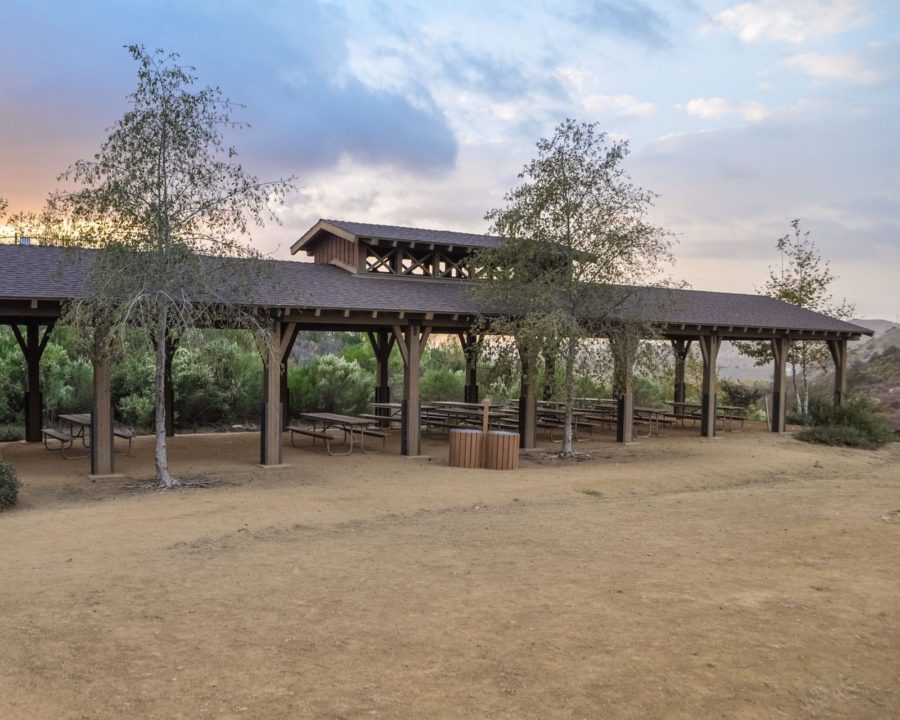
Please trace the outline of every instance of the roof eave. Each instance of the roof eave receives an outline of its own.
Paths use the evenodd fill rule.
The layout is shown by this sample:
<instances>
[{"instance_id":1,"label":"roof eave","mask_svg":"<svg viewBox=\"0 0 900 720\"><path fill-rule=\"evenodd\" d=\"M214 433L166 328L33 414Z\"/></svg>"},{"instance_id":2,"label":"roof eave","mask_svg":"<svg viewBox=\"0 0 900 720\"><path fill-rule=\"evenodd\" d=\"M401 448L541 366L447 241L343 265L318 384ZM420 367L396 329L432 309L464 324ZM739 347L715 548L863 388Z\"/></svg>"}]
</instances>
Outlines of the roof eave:
<instances>
[{"instance_id":1,"label":"roof eave","mask_svg":"<svg viewBox=\"0 0 900 720\"><path fill-rule=\"evenodd\" d=\"M357 236L335 225L324 219L320 219L317 223L310 228L306 233L291 246L290 250L292 255L297 253L307 245L313 242L318 234L323 231L328 232L341 238L353 243L357 242Z\"/></svg>"}]
</instances>

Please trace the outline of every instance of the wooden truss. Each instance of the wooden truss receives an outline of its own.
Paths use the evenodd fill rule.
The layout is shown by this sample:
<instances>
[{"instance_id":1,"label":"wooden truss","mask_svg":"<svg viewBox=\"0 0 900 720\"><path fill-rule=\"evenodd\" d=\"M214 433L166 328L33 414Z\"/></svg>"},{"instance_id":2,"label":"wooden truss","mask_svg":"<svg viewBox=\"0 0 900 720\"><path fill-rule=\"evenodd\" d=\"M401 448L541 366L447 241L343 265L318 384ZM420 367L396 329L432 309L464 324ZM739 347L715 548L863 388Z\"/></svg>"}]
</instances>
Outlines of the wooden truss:
<instances>
[{"instance_id":1,"label":"wooden truss","mask_svg":"<svg viewBox=\"0 0 900 720\"><path fill-rule=\"evenodd\" d=\"M385 247L365 243L361 243L360 248L365 258L365 268L367 272L440 278L468 279L470 274L465 257L454 257L446 247L428 246L424 248L400 245Z\"/></svg>"}]
</instances>

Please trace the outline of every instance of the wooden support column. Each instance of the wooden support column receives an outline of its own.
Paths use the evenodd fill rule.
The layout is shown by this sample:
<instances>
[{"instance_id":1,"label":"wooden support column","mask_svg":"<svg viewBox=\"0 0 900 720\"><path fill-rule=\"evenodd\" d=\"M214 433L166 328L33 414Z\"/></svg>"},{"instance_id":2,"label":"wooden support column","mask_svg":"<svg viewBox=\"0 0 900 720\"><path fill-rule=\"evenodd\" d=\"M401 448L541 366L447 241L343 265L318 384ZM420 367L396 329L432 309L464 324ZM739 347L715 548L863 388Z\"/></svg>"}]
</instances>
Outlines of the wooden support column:
<instances>
[{"instance_id":1,"label":"wooden support column","mask_svg":"<svg viewBox=\"0 0 900 720\"><path fill-rule=\"evenodd\" d=\"M43 410L42 395L40 385L40 361L55 323L48 323L42 336L39 335L39 324L31 323L26 326L26 332L24 337L17 325L12 325L12 329L26 362L27 376L27 388L25 400L25 438L27 442L42 442L42 426Z\"/></svg>"},{"instance_id":2,"label":"wooden support column","mask_svg":"<svg viewBox=\"0 0 900 720\"><path fill-rule=\"evenodd\" d=\"M288 385L288 361L294 345L300 327L295 323L283 323L281 330L281 339L280 348L281 352L280 375L280 400L282 407L282 430L285 430L290 424L290 393Z\"/></svg>"},{"instance_id":3,"label":"wooden support column","mask_svg":"<svg viewBox=\"0 0 900 720\"><path fill-rule=\"evenodd\" d=\"M834 387L834 392L833 401L835 406L841 406L846 398L847 388L847 339L836 339L827 341L829 351L833 360L835 368Z\"/></svg>"},{"instance_id":4,"label":"wooden support column","mask_svg":"<svg viewBox=\"0 0 900 720\"><path fill-rule=\"evenodd\" d=\"M675 358L674 377L674 394L673 399L675 403L684 403L686 400L686 394L685 371L686 359L690 349L691 344L691 340L679 339L673 339L671 342ZM684 407L676 404L673 408L676 417L682 417L684 413Z\"/></svg>"},{"instance_id":5,"label":"wooden support column","mask_svg":"<svg viewBox=\"0 0 900 720\"><path fill-rule=\"evenodd\" d=\"M703 378L701 392L701 435L705 437L716 437L716 402L717 380L717 357L722 339L715 335L708 335L699 337L699 343L703 357Z\"/></svg>"},{"instance_id":6,"label":"wooden support column","mask_svg":"<svg viewBox=\"0 0 900 720\"><path fill-rule=\"evenodd\" d=\"M420 363L421 353L431 332L431 327L422 327L418 321L410 321L406 328L394 326L393 330L404 361L404 398L402 402L401 437L401 454L409 456L421 455L420 384Z\"/></svg>"},{"instance_id":7,"label":"wooden support column","mask_svg":"<svg viewBox=\"0 0 900 720\"><path fill-rule=\"evenodd\" d=\"M269 320L264 341L260 343L260 350L263 360L264 371L263 394L263 403L261 421L261 446L260 461L263 466L282 465L282 420L281 387L282 343L284 342L283 325L278 319Z\"/></svg>"},{"instance_id":8,"label":"wooden support column","mask_svg":"<svg viewBox=\"0 0 900 720\"><path fill-rule=\"evenodd\" d=\"M622 443L632 443L634 434L633 425L634 418L633 387L633 373L637 350L638 338L636 334L626 331L611 334L609 340L614 362L613 381L613 393L617 403L616 441Z\"/></svg>"},{"instance_id":9,"label":"wooden support column","mask_svg":"<svg viewBox=\"0 0 900 720\"><path fill-rule=\"evenodd\" d=\"M93 360L93 408L91 420L90 438L91 476L108 476L114 474L113 414L112 409L111 380L111 362L105 354L99 353Z\"/></svg>"},{"instance_id":10,"label":"wooden support column","mask_svg":"<svg viewBox=\"0 0 900 720\"><path fill-rule=\"evenodd\" d=\"M537 407L536 386L536 367L535 358L519 347L521 370L521 384L519 404L519 419L520 449L530 449L536 447L536 411Z\"/></svg>"},{"instance_id":11,"label":"wooden support column","mask_svg":"<svg viewBox=\"0 0 900 720\"><path fill-rule=\"evenodd\" d=\"M374 402L381 403L390 402L389 371L390 356L395 343L395 336L386 330L379 330L367 333L369 341L372 347L376 361L376 373L374 393ZM390 412L386 409L377 408L375 414L389 416Z\"/></svg>"},{"instance_id":12,"label":"wooden support column","mask_svg":"<svg viewBox=\"0 0 900 720\"><path fill-rule=\"evenodd\" d=\"M477 366L479 351L479 339L474 332L469 331L465 333L458 333L458 338L465 357L466 362L464 396L464 402L475 403L479 402L479 393L477 379Z\"/></svg>"},{"instance_id":13,"label":"wooden support column","mask_svg":"<svg viewBox=\"0 0 900 720\"><path fill-rule=\"evenodd\" d=\"M175 415L175 398L174 385L172 375L172 367L174 355L177 350L177 340L170 336L166 345L166 353L164 373L165 415L165 433L167 437L174 437L175 433L174 419Z\"/></svg>"},{"instance_id":14,"label":"wooden support column","mask_svg":"<svg viewBox=\"0 0 900 720\"><path fill-rule=\"evenodd\" d=\"M542 399L546 401L552 400L555 394L556 384L557 348L545 347L542 352L544 363L544 379L542 391Z\"/></svg>"},{"instance_id":15,"label":"wooden support column","mask_svg":"<svg viewBox=\"0 0 900 720\"><path fill-rule=\"evenodd\" d=\"M774 362L773 389L773 398L770 422L770 428L772 432L779 433L785 432L786 424L785 418L786 414L787 387L786 376L786 369L789 346L789 340L784 337L771 339Z\"/></svg>"}]
</instances>

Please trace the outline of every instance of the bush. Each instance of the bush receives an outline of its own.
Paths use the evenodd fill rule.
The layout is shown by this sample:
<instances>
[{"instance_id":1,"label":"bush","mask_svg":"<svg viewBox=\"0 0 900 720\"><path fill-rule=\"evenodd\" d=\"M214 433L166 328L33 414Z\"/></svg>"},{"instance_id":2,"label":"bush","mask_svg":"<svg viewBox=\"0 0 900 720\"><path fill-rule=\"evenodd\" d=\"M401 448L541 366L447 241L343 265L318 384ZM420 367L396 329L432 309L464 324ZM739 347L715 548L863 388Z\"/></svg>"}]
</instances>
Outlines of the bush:
<instances>
[{"instance_id":1,"label":"bush","mask_svg":"<svg viewBox=\"0 0 900 720\"><path fill-rule=\"evenodd\" d=\"M797 437L803 441L840 446L875 449L895 440L894 435L884 421L873 414L871 403L862 398L853 399L839 406L820 399L813 398L810 402L806 428L798 433Z\"/></svg>"},{"instance_id":2,"label":"bush","mask_svg":"<svg viewBox=\"0 0 900 720\"><path fill-rule=\"evenodd\" d=\"M720 383L720 390L724 405L743 408L748 408L756 404L756 402L766 394L768 389L765 385L754 383L735 381L728 379L723 379Z\"/></svg>"},{"instance_id":3,"label":"bush","mask_svg":"<svg viewBox=\"0 0 900 720\"><path fill-rule=\"evenodd\" d=\"M350 362L335 356L327 356L301 367L291 367L288 374L288 383L290 394L290 407L293 415L303 412L332 412L348 414L358 414L365 411L374 394L374 383L372 377L355 362Z\"/></svg>"},{"instance_id":4,"label":"bush","mask_svg":"<svg viewBox=\"0 0 900 720\"><path fill-rule=\"evenodd\" d=\"M464 395L465 375L464 370L454 370L447 368L434 367L425 371L421 380L420 392L422 401L427 402L439 400L462 400Z\"/></svg>"},{"instance_id":5,"label":"bush","mask_svg":"<svg viewBox=\"0 0 900 720\"><path fill-rule=\"evenodd\" d=\"M25 437L21 427L16 425L0 425L0 442L11 442L21 440Z\"/></svg>"},{"instance_id":6,"label":"bush","mask_svg":"<svg viewBox=\"0 0 900 720\"><path fill-rule=\"evenodd\" d=\"M119 403L119 412L122 422L134 428L148 430L153 427L155 406L152 398L141 394L132 394L122 398Z\"/></svg>"},{"instance_id":7,"label":"bush","mask_svg":"<svg viewBox=\"0 0 900 720\"><path fill-rule=\"evenodd\" d=\"M0 459L0 510L6 509L15 505L18 498L18 491L20 487L20 482L12 466Z\"/></svg>"}]
</instances>

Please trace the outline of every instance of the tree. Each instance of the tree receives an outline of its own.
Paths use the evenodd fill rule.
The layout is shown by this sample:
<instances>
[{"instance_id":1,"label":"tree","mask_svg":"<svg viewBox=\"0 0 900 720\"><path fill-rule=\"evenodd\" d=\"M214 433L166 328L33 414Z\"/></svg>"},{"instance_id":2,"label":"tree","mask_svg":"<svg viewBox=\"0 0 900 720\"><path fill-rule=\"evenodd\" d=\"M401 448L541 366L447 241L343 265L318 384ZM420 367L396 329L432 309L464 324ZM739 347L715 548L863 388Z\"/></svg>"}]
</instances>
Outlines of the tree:
<instances>
[{"instance_id":1,"label":"tree","mask_svg":"<svg viewBox=\"0 0 900 720\"><path fill-rule=\"evenodd\" d=\"M110 134L91 160L79 160L59 177L77 183L78 190L53 196L50 206L56 214L90 225L92 231L80 240L98 249L91 270L94 294L90 300L72 304L67 319L92 330L94 354L111 353L125 329L135 326L146 328L156 354L155 388L156 480L167 488L179 483L169 475L165 433L165 370L167 351L172 335L193 326L246 323L253 328L261 319L233 304L236 287L265 271L261 258L244 243L252 224L261 225L266 217L275 219L269 203L281 201L292 180L261 182L237 162L235 149L224 142L223 130L244 127L230 117L234 107L217 88L198 88L193 68L179 65L178 56L133 45L127 49L138 65L137 87L129 97L131 108L110 128ZM235 263L231 258L241 258L249 262Z\"/></svg>"},{"instance_id":2,"label":"tree","mask_svg":"<svg viewBox=\"0 0 900 720\"><path fill-rule=\"evenodd\" d=\"M494 307L504 308L503 316L486 319L494 331L514 336L531 386L538 352L563 365L562 387L565 405L563 456L572 455L572 414L576 361L592 348L591 338L616 336L627 355L646 326L639 313L632 312L627 322L621 310L628 304L632 292L623 286L645 282L657 275L663 261L670 258L670 235L648 221L646 216L655 195L634 185L621 165L629 153L627 141L613 141L595 125L569 119L558 125L552 137L537 142L537 157L526 164L519 177L522 182L505 195L506 207L490 211L485 218L492 222L492 232L505 239L501 247L485 249L476 253L477 291Z\"/></svg>"},{"instance_id":3,"label":"tree","mask_svg":"<svg viewBox=\"0 0 900 720\"><path fill-rule=\"evenodd\" d=\"M800 219L796 218L790 222L793 232L786 234L777 240L776 247L780 255L780 265L776 269L770 266L768 279L763 287L757 289L757 293L771 297L839 319L850 319L855 308L844 299L838 304L833 301L830 287L837 278L833 273L827 260L823 260L808 231L801 231ZM798 409L804 416L809 411L809 382L812 372L817 368L825 368L829 354L826 344L820 341L797 340L790 344L787 360L791 367L792 381ZM756 365L765 365L773 360L771 343L745 342L735 343L741 353L756 359Z\"/></svg>"}]
</instances>

